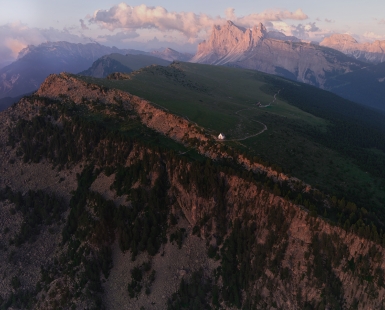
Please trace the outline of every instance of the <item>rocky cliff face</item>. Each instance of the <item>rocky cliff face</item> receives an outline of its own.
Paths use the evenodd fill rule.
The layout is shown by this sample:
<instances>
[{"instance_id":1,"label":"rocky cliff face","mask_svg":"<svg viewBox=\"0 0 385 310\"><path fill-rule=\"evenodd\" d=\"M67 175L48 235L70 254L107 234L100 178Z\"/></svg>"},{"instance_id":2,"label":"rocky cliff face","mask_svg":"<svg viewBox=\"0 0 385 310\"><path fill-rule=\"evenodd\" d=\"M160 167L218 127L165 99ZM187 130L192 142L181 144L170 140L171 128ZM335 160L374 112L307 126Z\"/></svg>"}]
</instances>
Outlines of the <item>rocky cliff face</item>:
<instances>
[{"instance_id":1,"label":"rocky cliff face","mask_svg":"<svg viewBox=\"0 0 385 310\"><path fill-rule=\"evenodd\" d=\"M2 226L0 248L0 258L4 263L0 265L0 303L2 307L46 309L68 308L147 309L173 309L184 303L202 309L210 307L263 309L268 308L297 309L313 308L322 309L380 309L384 307L385 285L384 276L385 264L383 259L385 252L376 230L364 225L359 227L360 238L352 229L345 230L313 214L281 192L280 187L286 179L269 168L238 155L238 165L230 166L221 160L226 156L215 141L194 124L158 108L149 102L124 92L85 83L67 74L49 76L33 97L23 99L15 106L0 114L0 222ZM155 139L168 137L195 148L203 154L217 160L196 161L179 152L149 143ZM129 128L138 123L159 133L148 131L130 138ZM299 188L304 197L311 189Z\"/></svg>"},{"instance_id":2,"label":"rocky cliff face","mask_svg":"<svg viewBox=\"0 0 385 310\"><path fill-rule=\"evenodd\" d=\"M354 69L362 67L361 63L350 59L341 53L334 51L315 45L299 42L295 42L292 37L285 40L276 34L269 35L265 27L261 24L250 29L246 29L237 26L229 20L225 26L214 26L209 40L199 44L197 52L191 61L194 62L219 65L228 65L257 70L268 73L281 75L286 77L317 86L323 87L328 77L348 72Z\"/></svg>"},{"instance_id":3,"label":"rocky cliff face","mask_svg":"<svg viewBox=\"0 0 385 310\"><path fill-rule=\"evenodd\" d=\"M345 34L334 34L329 37L325 38L319 45L327 47L340 51L345 54L359 60L376 64L385 61L385 41L376 40L372 43L360 43L355 40L352 36Z\"/></svg>"}]
</instances>

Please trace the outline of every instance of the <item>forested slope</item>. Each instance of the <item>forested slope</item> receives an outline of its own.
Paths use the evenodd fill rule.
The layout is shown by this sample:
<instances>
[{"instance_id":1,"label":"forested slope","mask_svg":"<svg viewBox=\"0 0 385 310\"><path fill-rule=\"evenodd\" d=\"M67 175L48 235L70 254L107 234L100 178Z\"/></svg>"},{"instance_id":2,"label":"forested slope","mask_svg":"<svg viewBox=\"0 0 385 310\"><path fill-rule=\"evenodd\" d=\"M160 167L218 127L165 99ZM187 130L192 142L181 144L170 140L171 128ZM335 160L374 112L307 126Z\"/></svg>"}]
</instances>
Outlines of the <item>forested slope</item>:
<instances>
[{"instance_id":1,"label":"forested slope","mask_svg":"<svg viewBox=\"0 0 385 310\"><path fill-rule=\"evenodd\" d=\"M381 225L372 214L341 198L336 200L314 188L267 165L261 160L219 143L203 129L142 99L120 91L85 83L69 75L50 76L35 95L22 100L15 106L0 114L2 155L1 164L1 219L4 223L0 254L3 260L1 288L2 307L45 309L72 308L112 308L115 301L127 309L230 309L234 308L261 309L272 307L283 309L368 308L382 309L385 292L383 250L385 240ZM122 295L110 290L118 280L115 270L129 265ZM175 276L163 283L163 266L169 266ZM187 261L182 270L167 259ZM202 253L187 252L193 240ZM43 248L46 254L37 258L34 253ZM169 251L181 256L168 257Z\"/></svg>"}]
</instances>

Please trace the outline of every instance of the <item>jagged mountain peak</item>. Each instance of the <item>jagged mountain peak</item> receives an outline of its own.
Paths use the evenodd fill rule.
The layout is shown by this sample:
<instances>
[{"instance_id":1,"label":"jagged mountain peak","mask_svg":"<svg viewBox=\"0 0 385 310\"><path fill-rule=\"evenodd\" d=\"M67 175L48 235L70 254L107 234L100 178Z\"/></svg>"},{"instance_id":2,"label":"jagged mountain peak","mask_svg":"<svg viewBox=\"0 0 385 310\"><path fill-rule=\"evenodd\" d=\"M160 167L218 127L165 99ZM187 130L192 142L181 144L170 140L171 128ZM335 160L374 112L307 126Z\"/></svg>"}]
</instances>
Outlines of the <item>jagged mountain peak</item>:
<instances>
[{"instance_id":1,"label":"jagged mountain peak","mask_svg":"<svg viewBox=\"0 0 385 310\"><path fill-rule=\"evenodd\" d=\"M319 45L335 49L342 52L347 55L366 62L375 63L385 62L385 40L377 40L373 42L360 43L351 36L347 34L334 34L329 37L325 38Z\"/></svg>"},{"instance_id":2,"label":"jagged mountain peak","mask_svg":"<svg viewBox=\"0 0 385 310\"><path fill-rule=\"evenodd\" d=\"M270 34L262 23L246 29L235 25L232 21L228 21L224 26L214 26L209 39L200 43L196 55L190 60L193 62L220 65L227 65L257 70L273 74L278 74L296 80L318 86L323 87L325 83L327 75L339 74L351 71L354 65L359 67L363 64L352 62L351 59L337 52L333 52L320 46L306 43L294 37L288 37L282 33L274 32Z\"/></svg>"},{"instance_id":3,"label":"jagged mountain peak","mask_svg":"<svg viewBox=\"0 0 385 310\"><path fill-rule=\"evenodd\" d=\"M332 35L328 37L323 40L324 44L327 42L330 44L342 44L351 43L355 44L358 43L356 39L354 39L351 35L347 34L332 34Z\"/></svg>"}]
</instances>

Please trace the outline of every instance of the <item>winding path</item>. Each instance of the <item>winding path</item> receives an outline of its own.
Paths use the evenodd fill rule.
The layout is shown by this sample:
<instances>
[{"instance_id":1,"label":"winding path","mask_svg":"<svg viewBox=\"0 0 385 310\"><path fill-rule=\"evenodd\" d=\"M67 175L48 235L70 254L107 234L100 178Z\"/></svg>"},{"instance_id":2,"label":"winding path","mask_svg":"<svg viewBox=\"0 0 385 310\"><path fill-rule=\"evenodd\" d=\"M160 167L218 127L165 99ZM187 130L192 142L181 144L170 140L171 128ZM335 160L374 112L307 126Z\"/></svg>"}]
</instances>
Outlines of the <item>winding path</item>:
<instances>
[{"instance_id":1,"label":"winding path","mask_svg":"<svg viewBox=\"0 0 385 310\"><path fill-rule=\"evenodd\" d=\"M262 122L249 119L250 120L257 123L261 124L264 128L258 132L254 134L242 138L236 139L226 139L222 140L215 137L217 141L223 142L232 141L242 141L259 135L266 131L268 129L266 125ZM255 107L247 108L239 110L234 113L235 114L241 118L246 118L238 113L247 110L252 110L261 108L265 108L271 106L275 101L276 103L276 96L280 93L281 89L275 94L274 95L273 100L266 105ZM194 124L199 128L200 128L204 129L195 122L191 121L187 116L181 116L190 122ZM169 112L170 111L166 108L158 104L154 103L152 104L156 105L167 112ZM189 151L185 151L187 152L180 153L180 155L183 154L187 153Z\"/></svg>"},{"instance_id":2,"label":"winding path","mask_svg":"<svg viewBox=\"0 0 385 310\"><path fill-rule=\"evenodd\" d=\"M223 139L225 140L216 139L219 141L242 141L259 135L266 131L268 129L266 125L264 123L250 119L251 121L256 122L264 126L264 128L258 132L252 135L237 139ZM235 112L236 115L242 118L246 118L238 113L246 110L251 110L260 108L264 108L270 106L276 101L276 97L278 93L282 90L278 90L278 91L275 95L274 93L274 98L269 104L262 106L255 107L242 109Z\"/></svg>"}]
</instances>

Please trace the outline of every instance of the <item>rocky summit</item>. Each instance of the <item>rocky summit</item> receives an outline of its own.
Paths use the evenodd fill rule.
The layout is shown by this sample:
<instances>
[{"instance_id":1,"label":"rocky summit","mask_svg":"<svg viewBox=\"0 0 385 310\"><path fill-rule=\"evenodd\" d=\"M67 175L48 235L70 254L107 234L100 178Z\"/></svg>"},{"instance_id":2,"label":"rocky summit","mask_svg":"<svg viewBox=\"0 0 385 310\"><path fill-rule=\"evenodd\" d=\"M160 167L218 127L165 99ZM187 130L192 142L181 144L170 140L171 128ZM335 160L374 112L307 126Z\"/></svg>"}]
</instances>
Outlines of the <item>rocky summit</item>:
<instances>
[{"instance_id":1,"label":"rocky summit","mask_svg":"<svg viewBox=\"0 0 385 310\"><path fill-rule=\"evenodd\" d=\"M270 34L262 23L250 29L246 29L236 25L229 20L224 26L213 26L210 38L206 41L199 44L197 52L191 61L199 63L234 66L256 70L272 74L276 74L323 88L327 79L333 76L342 74L363 67L363 64L337 51L326 48L322 46L306 43L292 37L287 37L282 34L278 36L274 33Z\"/></svg>"},{"instance_id":2,"label":"rocky summit","mask_svg":"<svg viewBox=\"0 0 385 310\"><path fill-rule=\"evenodd\" d=\"M368 42L364 43L360 43L356 41L353 37L347 34L335 34L331 36L324 39L320 44L322 46L328 47L342 52L347 55L351 56L359 60L377 64L385 61L385 40L377 40L371 43Z\"/></svg>"}]
</instances>

